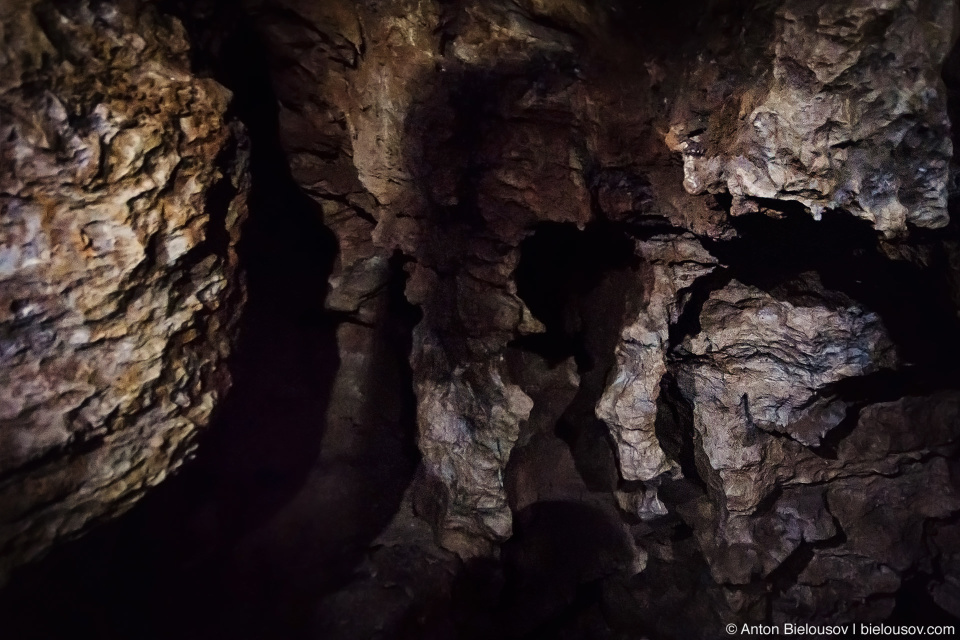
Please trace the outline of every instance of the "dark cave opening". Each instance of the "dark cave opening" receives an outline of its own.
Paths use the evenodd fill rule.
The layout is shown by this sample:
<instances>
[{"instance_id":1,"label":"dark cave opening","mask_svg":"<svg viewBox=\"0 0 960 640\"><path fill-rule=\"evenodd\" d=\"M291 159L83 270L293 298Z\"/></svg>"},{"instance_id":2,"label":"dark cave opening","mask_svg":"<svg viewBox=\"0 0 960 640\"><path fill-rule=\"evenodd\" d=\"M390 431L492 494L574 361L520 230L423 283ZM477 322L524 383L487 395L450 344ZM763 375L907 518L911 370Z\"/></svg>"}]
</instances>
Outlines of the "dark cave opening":
<instances>
[{"instance_id":1,"label":"dark cave opening","mask_svg":"<svg viewBox=\"0 0 960 640\"><path fill-rule=\"evenodd\" d=\"M906 577L896 595L896 602L895 607L888 621L891 624L909 625L919 623L937 625L955 625L960 623L960 618L952 615L937 604L929 590L929 584L938 580L942 580L944 576L937 576L919 572L917 574Z\"/></svg>"},{"instance_id":2,"label":"dark cave opening","mask_svg":"<svg viewBox=\"0 0 960 640\"><path fill-rule=\"evenodd\" d=\"M503 583L495 610L499 637L534 639L568 637L603 637L611 632L603 613L603 584L632 564L634 551L629 531L619 516L612 495L619 479L612 441L606 425L595 417L594 407L603 390L626 308L628 285L637 279L633 241L618 224L595 221L582 230L570 224L541 223L522 244L520 261L515 272L518 293L535 317L543 323L545 332L515 339L511 344L513 367L530 369L514 376L522 385L533 375L547 380L552 374L540 371L574 367L580 379L575 387L538 388L531 420L532 434L514 450L506 472L506 489L514 514L514 534L502 549ZM538 494L537 501L527 504L526 498Z\"/></svg>"},{"instance_id":3,"label":"dark cave opening","mask_svg":"<svg viewBox=\"0 0 960 640\"><path fill-rule=\"evenodd\" d=\"M773 217L760 213L743 216L733 221L739 237L734 240L708 243L709 249L728 266L726 270L732 277L786 299L803 299L805 286L801 277L805 272L815 273L826 290L841 292L879 315L890 334L913 386L920 388L942 388L960 385L960 324L944 276L949 270L943 250L932 243L920 264L906 256L886 255L879 237L869 224L841 211L827 211L819 222L805 212L790 210Z\"/></svg>"},{"instance_id":4,"label":"dark cave opening","mask_svg":"<svg viewBox=\"0 0 960 640\"><path fill-rule=\"evenodd\" d=\"M603 221L589 223L582 231L571 225L549 223L540 225L521 245L521 258L515 274L518 293L535 317L544 324L546 332L517 338L510 346L538 353L554 365L571 356L575 361L580 384L576 394L556 423L556 434L570 446L578 470L591 489L608 489L616 484L618 475L612 442L606 425L596 418L594 408L602 393L607 374L613 364L614 352L627 302L626 289L635 278L637 263L632 240L619 225Z\"/></svg>"},{"instance_id":5,"label":"dark cave opening","mask_svg":"<svg viewBox=\"0 0 960 640\"><path fill-rule=\"evenodd\" d=\"M518 294L538 320L545 324L545 332L517 338L512 345L539 353L554 363L573 356L580 372L592 371L596 365L595 358L586 345L587 326L601 310L587 307L586 302L610 271L631 267L635 259L631 239L613 224L595 221L581 231L571 224L543 223L521 244L521 258L515 273Z\"/></svg>"}]
</instances>

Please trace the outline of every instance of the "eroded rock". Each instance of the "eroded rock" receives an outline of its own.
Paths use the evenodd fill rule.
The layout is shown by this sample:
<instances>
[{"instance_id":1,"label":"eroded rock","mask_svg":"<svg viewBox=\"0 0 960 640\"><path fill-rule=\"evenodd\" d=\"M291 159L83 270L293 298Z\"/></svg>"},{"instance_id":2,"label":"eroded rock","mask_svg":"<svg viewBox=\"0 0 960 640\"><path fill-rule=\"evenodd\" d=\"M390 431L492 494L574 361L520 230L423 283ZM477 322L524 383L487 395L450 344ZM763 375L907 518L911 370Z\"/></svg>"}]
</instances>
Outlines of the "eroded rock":
<instances>
[{"instance_id":1,"label":"eroded rock","mask_svg":"<svg viewBox=\"0 0 960 640\"><path fill-rule=\"evenodd\" d=\"M844 490L882 501L909 495L919 476L943 490L942 510L921 503L893 516L900 545L923 546L910 532L955 510L938 458L954 455L956 411L949 381L931 383L897 353L905 324L885 325L893 305L875 309L852 288L835 291L828 272L802 275L774 264L765 278L740 279L744 266L723 248L735 235L755 233L736 216L854 215L887 238L878 250L861 238L852 249L927 266L932 253L909 242L913 228L945 225L951 150L941 64L950 45L954 6L944 0L873 0L695 4L688 7L562 2L329 2L321 9L301 0L268 0L255 3L279 94L281 132L295 178L319 204L341 247L327 306L370 329L393 322L381 299L388 284L406 276L405 299L421 311L410 358L422 462L415 506L434 526L438 541L464 557L490 555L513 534L513 517L549 502L589 503L596 491L631 525L636 544L668 564L675 548L688 566L707 567L714 583L698 592L720 618L767 616L829 618L823 603L840 596L869 619L886 615L903 575L933 560L929 554L901 554L901 564L849 522L862 516ZM562 280L570 288L538 306L520 283L525 242L551 226L586 234L601 224L633 246L630 259L574 292L589 277ZM377 364L347 330L340 337L344 367L331 406L352 418L363 412L348 391L354 378L375 376ZM581 486L574 476L605 456L617 460ZM937 596L949 600L953 585L942 579ZM578 451L578 437L589 431L598 437ZM944 551L938 561L953 567L955 551ZM871 389L885 375L894 391Z\"/></svg>"},{"instance_id":2,"label":"eroded rock","mask_svg":"<svg viewBox=\"0 0 960 640\"><path fill-rule=\"evenodd\" d=\"M649 481L678 469L676 462L668 458L662 449L655 431L661 381L667 370L667 352L670 325L676 324L683 309L682 292L690 287L696 279L709 274L717 262L692 236L661 236L637 243L637 252L644 261L646 277L637 282L636 317L628 319L616 350L616 367L597 407L597 416L608 424L617 443L620 471L625 480Z\"/></svg>"},{"instance_id":3,"label":"eroded rock","mask_svg":"<svg viewBox=\"0 0 960 640\"><path fill-rule=\"evenodd\" d=\"M81 2L63 5L15 1L0 8L0 108L5 114L0 127L0 328L0 575L95 522L122 512L182 463L230 382L224 361L230 350L232 327L243 297L234 249L245 210L248 185L245 133L223 118L231 95L220 84L191 74L186 37L181 25L148 7Z\"/></svg>"},{"instance_id":4,"label":"eroded rock","mask_svg":"<svg viewBox=\"0 0 960 640\"><path fill-rule=\"evenodd\" d=\"M944 89L938 70L951 45L953 3L946 1L911 2L894 0L835 2L785 2L775 11L775 34L770 45L769 66L750 71L764 80L761 87L738 88L707 121L685 120L673 123L667 143L684 156L684 186L692 193L728 191L733 197L733 213L759 209L751 198L801 202L817 219L825 209L841 209L868 220L887 236L905 235L908 224L936 229L947 224L948 167L952 153ZM716 73L705 64L692 75L707 78Z\"/></svg>"},{"instance_id":5,"label":"eroded rock","mask_svg":"<svg viewBox=\"0 0 960 640\"><path fill-rule=\"evenodd\" d=\"M711 467L717 472L726 507L731 512L750 512L779 481L797 473L788 459L820 443L820 439L839 424L845 415L843 401L830 397L829 385L843 379L867 375L895 363L893 348L879 318L848 301L839 308L823 297L818 304L806 300L795 303L775 299L766 293L735 281L710 296L700 316L701 332L684 345L691 357L690 364L681 366L680 388L693 405L694 424Z\"/></svg>"}]
</instances>

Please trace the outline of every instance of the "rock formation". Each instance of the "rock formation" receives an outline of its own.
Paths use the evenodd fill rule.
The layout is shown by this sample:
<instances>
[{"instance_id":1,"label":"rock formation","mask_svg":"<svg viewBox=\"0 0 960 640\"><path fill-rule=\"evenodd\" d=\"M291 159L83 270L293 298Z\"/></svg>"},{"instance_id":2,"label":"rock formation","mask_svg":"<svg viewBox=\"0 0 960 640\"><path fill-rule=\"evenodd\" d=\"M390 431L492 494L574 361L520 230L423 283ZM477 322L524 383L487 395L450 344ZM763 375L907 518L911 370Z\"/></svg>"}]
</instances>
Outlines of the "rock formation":
<instances>
[{"instance_id":1,"label":"rock formation","mask_svg":"<svg viewBox=\"0 0 960 640\"><path fill-rule=\"evenodd\" d=\"M761 215L819 239L818 223L851 235L831 241L830 248L917 262L915 229L946 226L951 145L941 65L951 45L954 5L935 1L704 3L672 9L567 2L327 3L322 10L298 0L263 0L254 9L269 47L281 106L280 126L296 178L321 205L342 249L328 304L367 323L391 322L373 303L387 280L405 271L407 300L422 309L411 356L422 462L415 505L432 523L440 543L465 558L489 554L512 535L511 519L540 495L560 500L553 486L569 486L567 500L581 500L569 483L537 485L523 466L551 456L540 426L545 410L570 442L579 470L593 463L580 447L600 419L614 447L618 478L607 488L644 549L644 535L680 521L692 529L729 619L763 618L769 600L777 620L881 618L890 614L901 577L937 561L914 536L960 509L949 471L957 430L955 372L932 385L901 352L884 319L894 311L856 294L823 260L772 256L768 274L745 253L765 241L750 228ZM597 295L610 270L591 281L595 264L538 271L536 284L522 281L528 244L565 225L584 238L603 227L630 245L623 282ZM885 516L886 544L861 528L870 500L901 504ZM526 381L568 367L569 392L545 382L536 393ZM921 484L938 488L930 504L912 493ZM892 444L908 423L916 426L912 443ZM901 402L930 413L907 418ZM836 597L847 603L841 611L824 608ZM917 395L901 395L919 378ZM919 252L945 251L928 243Z\"/></svg>"},{"instance_id":2,"label":"rock formation","mask_svg":"<svg viewBox=\"0 0 960 640\"><path fill-rule=\"evenodd\" d=\"M691 193L726 191L733 196L733 214L755 209L749 198L767 198L800 202L817 218L827 209L841 209L870 221L876 229L889 236L904 233L908 222L920 227L942 227L947 223L946 200L947 169L952 151L939 66L949 49L954 8L950 2L867 2L839 3L803 2L785 3L774 12L772 55L752 70L752 86L734 88L708 116L671 124L672 147L684 154L685 186ZM701 66L694 71L694 78L713 73Z\"/></svg>"},{"instance_id":3,"label":"rock formation","mask_svg":"<svg viewBox=\"0 0 960 640\"><path fill-rule=\"evenodd\" d=\"M232 327L243 297L234 247L245 212L247 181L245 136L241 126L224 118L231 95L220 84L191 74L188 42L179 23L148 8L84 2L54 4L17 1L0 6L0 225L0 359L0 574L103 519L124 511L184 460L230 382L223 363L230 350Z\"/></svg>"},{"instance_id":4,"label":"rock formation","mask_svg":"<svg viewBox=\"0 0 960 640\"><path fill-rule=\"evenodd\" d=\"M960 288L954 119L960 118L960 58L954 48L960 11L952 0L700 0L676 3L499 0L249 0L240 8L215 2L121 9L105 3L6 9L4 38L3 105L14 117L3 127L5 241L0 286L10 300L4 351L4 488L35 482L37 489L0 495L11 547L23 559L91 519L117 512L178 463L227 382L222 366L240 299L234 250L246 186L244 133L224 115L229 95L213 81L190 74L184 30L164 10L195 16L190 38L216 40L226 23L198 16L209 5L247 22L269 69L279 142L294 180L337 240L337 255L324 302L340 358L325 415L328 446L349 450L366 433L402 434L405 420L415 421L419 466L396 517L336 593L295 594L324 637L473 637L643 638L713 638L725 623L840 623L916 619L916 601L946 617L960 617ZM328 479L306 486L266 530L293 531ZM213 45L204 54L230 63Z\"/></svg>"}]
</instances>

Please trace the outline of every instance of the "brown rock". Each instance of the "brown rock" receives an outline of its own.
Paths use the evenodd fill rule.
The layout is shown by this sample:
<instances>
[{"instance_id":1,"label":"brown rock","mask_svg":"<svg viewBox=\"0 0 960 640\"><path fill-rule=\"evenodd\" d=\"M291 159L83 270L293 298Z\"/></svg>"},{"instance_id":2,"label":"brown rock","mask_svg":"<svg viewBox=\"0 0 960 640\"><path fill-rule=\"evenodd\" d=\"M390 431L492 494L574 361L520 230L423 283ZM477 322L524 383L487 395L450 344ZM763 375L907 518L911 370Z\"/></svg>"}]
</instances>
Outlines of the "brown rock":
<instances>
[{"instance_id":1,"label":"brown rock","mask_svg":"<svg viewBox=\"0 0 960 640\"><path fill-rule=\"evenodd\" d=\"M659 443L655 430L660 383L667 369L668 336L670 325L676 323L683 308L680 292L691 286L696 279L710 273L715 265L715 259L701 247L692 236L671 237L665 236L637 243L637 253L646 261L649 277L637 285L641 298L636 304L636 317L628 320L616 350L617 363L605 392L597 406L597 416L608 424L617 445L620 470L624 479L648 481L678 469L675 462L667 458Z\"/></svg>"},{"instance_id":2,"label":"brown rock","mask_svg":"<svg viewBox=\"0 0 960 640\"><path fill-rule=\"evenodd\" d=\"M617 508L642 540L684 521L694 542L659 541L648 545L706 567L716 584L703 592L719 615L764 616L769 603L781 619L830 618L825 602L846 597L845 615L882 616L889 612L902 575L932 561L915 529L956 510L938 458L955 455L957 405L952 391L844 392L869 385L880 371L903 380L911 375L893 346L902 331L854 295L834 292L809 273L765 289L741 283L736 266L710 254L744 227L730 217L760 211L781 217L837 209L866 220L889 240L881 250L887 258L926 264L931 253L904 241L909 228L945 225L950 149L944 87L939 75L955 10L946 0L867 0L699 4L692 10L565 2L330 2L321 9L304 0L265 0L256 4L281 104L281 132L296 180L319 202L341 248L327 306L374 328L395 322L381 299L388 284L406 276L406 299L422 311L410 357L422 461L414 505L430 521L441 544L465 557L489 554L513 535L513 517L551 502L583 502ZM627 300L585 296L560 312L562 331L534 313L517 289L525 242L546 224L581 229L605 224L634 243L634 261L596 288ZM377 378L371 346L348 337L352 330L340 332L342 367L331 410L367 421L353 381ZM584 468L574 434L558 439L558 423L571 430L608 427L616 457L602 500L577 481ZM853 521L868 520L865 503L910 498L919 504L891 514L891 540L874 540ZM536 336L574 342L587 353L562 351L556 361L526 348ZM939 511L914 493L922 477L945 496ZM587 314L610 315L593 334L584 328ZM949 600L952 585L942 580L938 597ZM605 439L593 453L612 457Z\"/></svg>"},{"instance_id":3,"label":"brown rock","mask_svg":"<svg viewBox=\"0 0 960 640\"><path fill-rule=\"evenodd\" d=\"M803 445L813 446L843 418L843 412L824 411L824 403L837 402L817 395L830 384L846 378L869 374L894 363L892 346L878 317L848 302L846 307L834 308L824 299L821 307L807 301L796 304L775 299L761 291L735 281L710 296L700 316L702 332L684 344L691 357L690 363L681 366L680 388L693 405L694 424L711 467L717 472L727 509L733 512L751 512L778 482L797 472L788 460L797 455L805 456ZM805 419L811 411L818 413L814 423L820 431L811 433L810 422Z\"/></svg>"},{"instance_id":4,"label":"brown rock","mask_svg":"<svg viewBox=\"0 0 960 640\"><path fill-rule=\"evenodd\" d=\"M770 66L761 72L767 87L762 97L747 93L731 94L725 109L731 116L711 121L705 129L694 121L674 122L667 142L684 157L685 187L692 193L728 191L734 198L734 214L758 209L751 197L801 202L817 220L825 209L843 209L867 220L888 237L906 234L907 223L923 227L943 227L947 222L946 197L951 149L944 88L937 71L949 50L955 5L947 1L908 2L897 0L834 2L814 1L784 2L776 12L775 33L770 46ZM705 68L695 70L693 75L707 79L712 72Z\"/></svg>"},{"instance_id":5,"label":"brown rock","mask_svg":"<svg viewBox=\"0 0 960 640\"><path fill-rule=\"evenodd\" d=\"M237 279L235 245L244 214L247 188L245 135L240 127L223 120L231 94L217 83L191 75L185 34L179 24L149 8L84 2L55 7L47 3L17 2L0 7L4 35L0 43L0 108L5 115L0 128L0 327L0 577L12 566L38 556L54 542L84 530L90 523L122 512L181 463L230 382L223 362L229 351L232 326L243 295Z\"/></svg>"}]
</instances>

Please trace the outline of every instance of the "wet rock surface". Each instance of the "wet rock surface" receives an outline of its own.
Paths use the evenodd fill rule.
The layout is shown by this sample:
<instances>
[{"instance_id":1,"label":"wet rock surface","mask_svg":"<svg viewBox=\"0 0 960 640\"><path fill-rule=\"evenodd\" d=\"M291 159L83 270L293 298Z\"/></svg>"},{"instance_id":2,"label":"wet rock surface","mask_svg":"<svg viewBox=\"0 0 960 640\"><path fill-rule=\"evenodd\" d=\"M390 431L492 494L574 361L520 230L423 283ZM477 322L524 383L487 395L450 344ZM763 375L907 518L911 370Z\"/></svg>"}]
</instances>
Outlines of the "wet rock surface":
<instances>
[{"instance_id":1,"label":"wet rock surface","mask_svg":"<svg viewBox=\"0 0 960 640\"><path fill-rule=\"evenodd\" d=\"M62 585L83 581L75 557L148 531L151 521L183 521L153 548L170 561L147 571L158 586L198 580L182 597L155 590L156 605L134 607L146 619L179 610L161 629L191 626L198 638L225 631L241 637L410 638L715 638L727 623L955 622L960 612L960 465L960 292L955 160L950 122L960 116L955 3L943 0L609 2L253 0L243 4L164 2L160 10L181 16L198 48L193 60L238 93L237 114L251 128L254 200L240 256L250 270L250 301L233 370L241 393L226 397L223 419L193 468L165 484L166 496L45 566ZM44 583L25 572L8 602L21 602ZM209 612L183 602L202 592L219 593ZM221 162L231 133L221 125L210 129ZM139 569L107 570L102 594ZM218 325L207 340L224 347L229 336ZM232 485L244 488L250 500L229 498Z\"/></svg>"}]
</instances>

